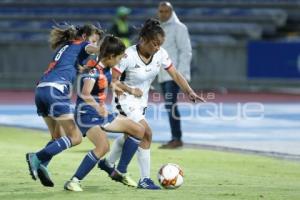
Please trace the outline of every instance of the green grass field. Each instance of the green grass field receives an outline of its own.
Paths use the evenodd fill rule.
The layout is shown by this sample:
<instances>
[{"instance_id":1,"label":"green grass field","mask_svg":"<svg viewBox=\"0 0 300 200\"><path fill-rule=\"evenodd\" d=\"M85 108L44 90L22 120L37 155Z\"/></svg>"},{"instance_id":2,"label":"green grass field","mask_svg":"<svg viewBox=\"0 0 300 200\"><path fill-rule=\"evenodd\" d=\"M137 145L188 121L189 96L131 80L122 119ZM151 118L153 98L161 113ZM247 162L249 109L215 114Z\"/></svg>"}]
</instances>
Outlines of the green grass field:
<instances>
[{"instance_id":1,"label":"green grass field","mask_svg":"<svg viewBox=\"0 0 300 200\"><path fill-rule=\"evenodd\" d=\"M82 183L84 192L80 193L74 193L63 190L63 186L66 180L70 178L85 154L92 147L87 139L80 145L69 150L54 158L49 167L56 185L54 188L48 188L42 187L38 181L34 181L30 178L25 159L25 153L38 150L48 141L50 135L32 130L0 127L0 200L19 199L53 199L57 200L76 199L103 199L107 200L112 199L127 199L132 200L139 199L159 199L166 200L179 199L184 200L199 199L216 199L220 200L235 199L239 200L243 199L252 200L258 199L279 200L300 200L300 162L273 159L271 158L249 155L193 149L169 150L159 150L157 144L152 145L152 178L156 181L156 172L163 163L171 162L179 164L183 169L185 174L184 183L181 188L174 190L148 191L129 188L111 180L102 172L98 168L94 168ZM139 172L136 159L134 158L130 166L129 171L135 179L138 179Z\"/></svg>"}]
</instances>

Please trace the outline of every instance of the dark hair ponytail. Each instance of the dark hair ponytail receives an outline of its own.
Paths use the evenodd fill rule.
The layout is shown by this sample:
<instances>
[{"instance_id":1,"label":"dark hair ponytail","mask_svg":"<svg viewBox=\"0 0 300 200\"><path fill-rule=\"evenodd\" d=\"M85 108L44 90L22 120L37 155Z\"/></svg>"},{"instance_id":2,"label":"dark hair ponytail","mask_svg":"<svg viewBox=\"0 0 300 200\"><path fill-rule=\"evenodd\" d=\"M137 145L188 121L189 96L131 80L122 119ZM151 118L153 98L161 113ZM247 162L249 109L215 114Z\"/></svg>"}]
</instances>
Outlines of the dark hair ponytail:
<instances>
[{"instance_id":1,"label":"dark hair ponytail","mask_svg":"<svg viewBox=\"0 0 300 200\"><path fill-rule=\"evenodd\" d=\"M76 35L77 38L82 37L85 33L86 37L89 37L94 34L98 34L102 39L104 32L99 28L92 24L87 24L82 26L77 26L76 28L77 32Z\"/></svg>"},{"instance_id":2,"label":"dark hair ponytail","mask_svg":"<svg viewBox=\"0 0 300 200\"><path fill-rule=\"evenodd\" d=\"M116 56L120 55L124 52L126 48L125 45L120 38L110 35L106 35L108 36L105 36L102 42L100 47L99 58L100 59L107 57L111 55Z\"/></svg>"},{"instance_id":3,"label":"dark hair ponytail","mask_svg":"<svg viewBox=\"0 0 300 200\"><path fill-rule=\"evenodd\" d=\"M126 47L122 40L119 38L112 35L106 35L102 41L98 55L98 59L96 65L95 63L94 67L98 65L100 63L101 59L105 58L111 55L113 56L117 56L123 54L125 51Z\"/></svg>"},{"instance_id":4,"label":"dark hair ponytail","mask_svg":"<svg viewBox=\"0 0 300 200\"><path fill-rule=\"evenodd\" d=\"M156 38L158 34L162 36L165 36L164 30L162 28L159 21L153 18L149 18L151 19L147 19L144 24L140 31L139 36L139 38L143 38L147 40L151 40Z\"/></svg>"}]
</instances>

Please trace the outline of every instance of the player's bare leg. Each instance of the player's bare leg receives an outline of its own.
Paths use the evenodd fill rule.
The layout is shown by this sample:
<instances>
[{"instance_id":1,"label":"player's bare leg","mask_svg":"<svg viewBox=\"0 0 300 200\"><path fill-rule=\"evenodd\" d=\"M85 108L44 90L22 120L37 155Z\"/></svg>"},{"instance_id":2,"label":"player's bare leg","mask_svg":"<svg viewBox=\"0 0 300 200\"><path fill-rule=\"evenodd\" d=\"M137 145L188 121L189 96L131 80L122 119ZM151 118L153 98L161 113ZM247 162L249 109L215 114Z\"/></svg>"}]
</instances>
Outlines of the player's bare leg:
<instances>
[{"instance_id":1,"label":"player's bare leg","mask_svg":"<svg viewBox=\"0 0 300 200\"><path fill-rule=\"evenodd\" d=\"M49 125L51 131L55 130L56 124L51 120L55 120L64 130L67 135L62 137L58 139L52 144L51 144L40 151L36 153L30 153L26 154L26 156L32 178L35 180L39 177L41 182L44 186L51 187L55 186L50 177L47 167L41 164L49 160L55 155L72 146L79 144L81 141L81 134L73 119L73 114L66 114L59 117L51 119L47 118L45 119L47 126Z\"/></svg>"},{"instance_id":2,"label":"player's bare leg","mask_svg":"<svg viewBox=\"0 0 300 200\"><path fill-rule=\"evenodd\" d=\"M136 187L137 185L135 181L134 181L128 176L127 171L127 167L129 163L137 149L141 139L143 138L145 131L144 127L138 123L136 123L133 121L125 117L119 115L112 123L106 126L105 127L106 130L116 132L122 132L128 134L124 142L121 155L120 160L116 168L110 173L110 177L114 180L121 182L126 185ZM99 164L99 168L109 172L109 170L104 169L108 169L104 162L105 161L100 161Z\"/></svg>"},{"instance_id":3,"label":"player's bare leg","mask_svg":"<svg viewBox=\"0 0 300 200\"><path fill-rule=\"evenodd\" d=\"M109 150L109 142L106 135L106 132L101 129L100 126L95 126L91 128L90 128L86 134L89 140L94 144L95 148L87 153L87 155L85 156L77 170L71 179L65 183L64 188L65 189L71 191L79 192L83 190L81 186L80 181L84 179L84 178L94 167L98 162L100 158L104 156Z\"/></svg>"}]
</instances>

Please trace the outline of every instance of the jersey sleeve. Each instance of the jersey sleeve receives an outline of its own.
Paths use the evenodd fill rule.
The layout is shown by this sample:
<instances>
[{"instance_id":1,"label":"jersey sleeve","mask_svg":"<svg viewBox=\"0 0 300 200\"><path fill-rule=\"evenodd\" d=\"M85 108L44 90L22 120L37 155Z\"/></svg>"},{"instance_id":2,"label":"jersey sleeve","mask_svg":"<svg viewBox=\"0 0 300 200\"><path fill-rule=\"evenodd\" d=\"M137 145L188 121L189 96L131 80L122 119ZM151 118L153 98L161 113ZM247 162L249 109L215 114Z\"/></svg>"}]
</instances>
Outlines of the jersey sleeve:
<instances>
[{"instance_id":1,"label":"jersey sleeve","mask_svg":"<svg viewBox=\"0 0 300 200\"><path fill-rule=\"evenodd\" d=\"M103 72L106 77L108 84L109 86L111 84L112 80L112 75L110 69L111 68L105 68L103 71Z\"/></svg>"},{"instance_id":2,"label":"jersey sleeve","mask_svg":"<svg viewBox=\"0 0 300 200\"><path fill-rule=\"evenodd\" d=\"M86 52L86 48L90 43L86 41L83 42L79 45L81 45L81 49L83 50L81 50L85 57L88 57L90 55Z\"/></svg>"},{"instance_id":3,"label":"jersey sleeve","mask_svg":"<svg viewBox=\"0 0 300 200\"><path fill-rule=\"evenodd\" d=\"M85 49L87 45L91 44L89 43L91 42L85 41L81 43L83 49Z\"/></svg>"},{"instance_id":4,"label":"jersey sleeve","mask_svg":"<svg viewBox=\"0 0 300 200\"><path fill-rule=\"evenodd\" d=\"M86 79L91 80L92 80L96 81L98 76L98 73L96 68L93 68L89 70L88 73L87 73L83 76L83 80L88 80Z\"/></svg>"},{"instance_id":5,"label":"jersey sleeve","mask_svg":"<svg viewBox=\"0 0 300 200\"><path fill-rule=\"evenodd\" d=\"M173 66L172 62L166 50L162 48L161 49L161 65L163 68L163 69L167 70Z\"/></svg>"},{"instance_id":6,"label":"jersey sleeve","mask_svg":"<svg viewBox=\"0 0 300 200\"><path fill-rule=\"evenodd\" d=\"M123 58L121 60L118 65L113 68L113 70L121 74L127 69L130 64L130 60L128 55L126 54L128 53L125 53Z\"/></svg>"}]
</instances>

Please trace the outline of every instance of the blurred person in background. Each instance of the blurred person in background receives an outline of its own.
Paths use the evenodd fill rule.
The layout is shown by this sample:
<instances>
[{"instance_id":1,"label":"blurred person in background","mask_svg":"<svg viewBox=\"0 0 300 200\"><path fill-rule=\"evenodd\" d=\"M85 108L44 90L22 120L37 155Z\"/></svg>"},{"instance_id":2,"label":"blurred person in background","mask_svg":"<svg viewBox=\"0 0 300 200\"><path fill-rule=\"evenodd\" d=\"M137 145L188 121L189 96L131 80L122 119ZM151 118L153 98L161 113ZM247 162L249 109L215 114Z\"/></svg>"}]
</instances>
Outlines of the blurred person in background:
<instances>
[{"instance_id":1,"label":"blurred person in background","mask_svg":"<svg viewBox=\"0 0 300 200\"><path fill-rule=\"evenodd\" d=\"M133 36L134 32L134 28L130 26L130 25L128 22L128 17L132 10L126 7L122 6L120 7L118 7L116 12L116 16L114 19L113 25L112 26L110 30L110 33L117 37L121 38L126 47L132 46L131 45L131 37Z\"/></svg>"},{"instance_id":2,"label":"blurred person in background","mask_svg":"<svg viewBox=\"0 0 300 200\"><path fill-rule=\"evenodd\" d=\"M192 49L189 34L186 26L182 23L181 23L176 14L171 3L165 1L159 3L158 12L158 17L161 23L161 25L166 34L165 41L162 46L165 50L166 49L174 65L187 81L190 81L190 64L192 56ZM177 148L183 146L181 125L180 116L177 105L177 97L180 88L172 78L166 71L161 69L158 76L158 82L160 83L165 100L165 107L168 113L169 120L172 136L171 140L166 144L159 147L165 149L172 149Z\"/></svg>"}]
</instances>

